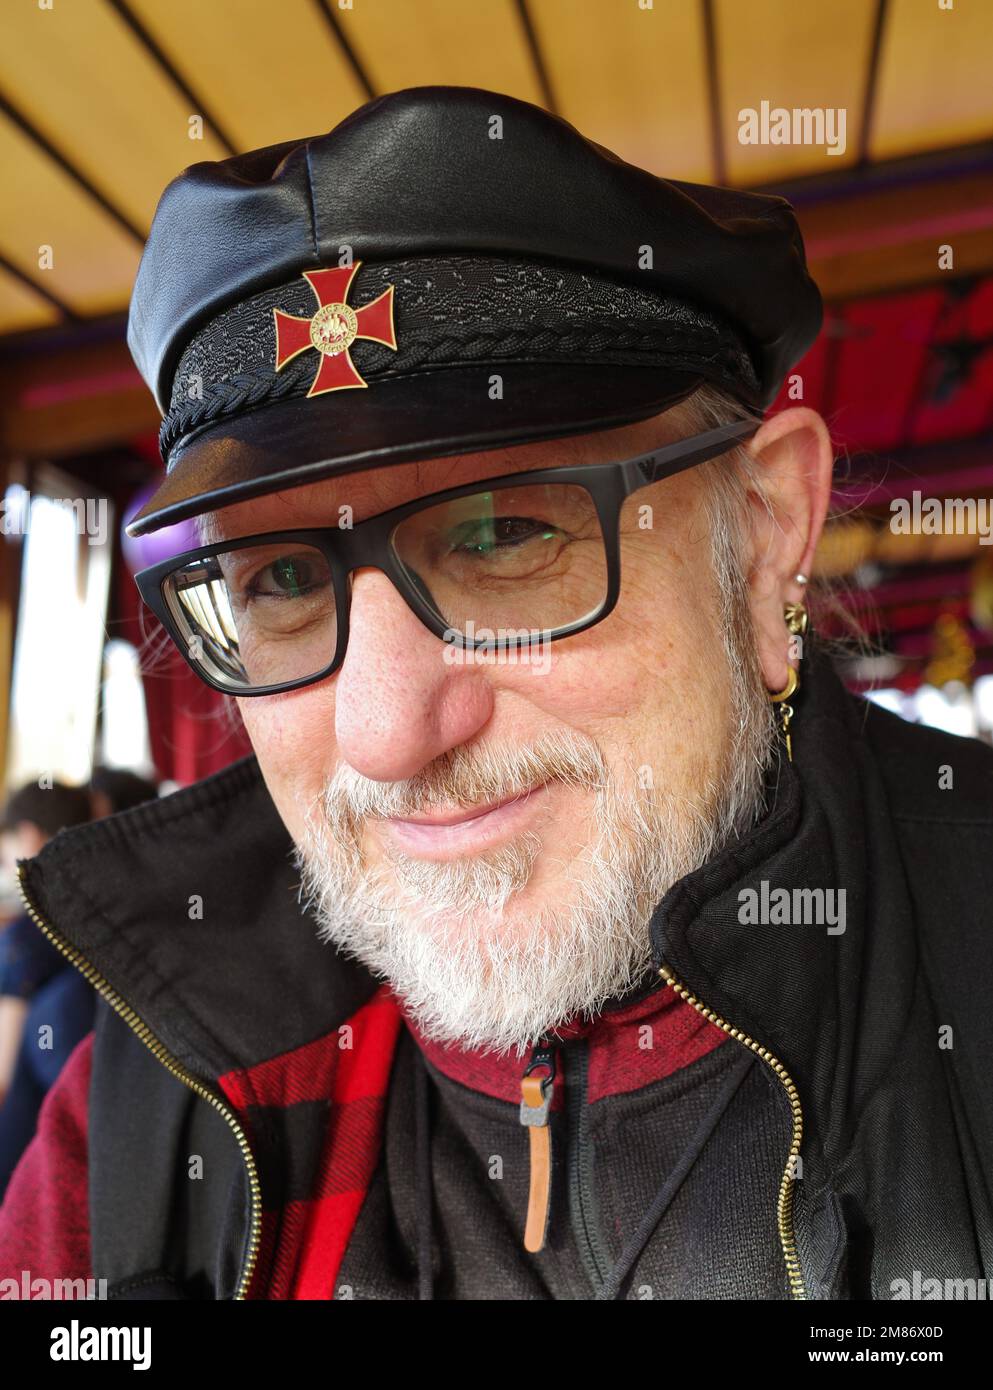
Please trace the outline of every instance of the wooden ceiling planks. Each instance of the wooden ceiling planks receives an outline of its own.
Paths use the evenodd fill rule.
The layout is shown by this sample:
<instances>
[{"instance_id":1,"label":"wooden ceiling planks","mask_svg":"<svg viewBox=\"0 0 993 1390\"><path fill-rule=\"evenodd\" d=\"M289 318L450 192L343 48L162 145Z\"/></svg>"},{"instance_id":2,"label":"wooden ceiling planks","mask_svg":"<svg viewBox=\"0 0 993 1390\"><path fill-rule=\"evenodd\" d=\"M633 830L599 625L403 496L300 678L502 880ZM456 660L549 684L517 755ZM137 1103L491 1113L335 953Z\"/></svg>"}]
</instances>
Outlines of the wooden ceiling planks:
<instances>
[{"instance_id":1,"label":"wooden ceiling planks","mask_svg":"<svg viewBox=\"0 0 993 1390\"><path fill-rule=\"evenodd\" d=\"M876 11L870 0L833 0L828 4L795 3L791 0L715 0L722 139L730 182L741 186L818 173L832 173L857 162ZM761 113L763 101L771 112L778 108L844 111L844 143L833 141L839 153L828 153L829 143L741 143L741 111Z\"/></svg>"},{"instance_id":2,"label":"wooden ceiling planks","mask_svg":"<svg viewBox=\"0 0 993 1390\"><path fill-rule=\"evenodd\" d=\"M9 8L0 63L0 150L9 183L25 195L9 201L0 222L0 257L54 302L83 317L125 311L141 244L161 189L188 164L329 129L371 94L423 83L454 83L495 88L553 108L619 156L669 177L757 185L847 168L863 149L874 159L982 139L993 131L988 63L993 46L993 3L959 0L949 12L932 0L842 0L798 5L794 0L626 0L471 0L365 0L343 9L330 0L213 0L75 0L46 10L30 3ZM935 223L953 225L958 274L990 270L989 199L975 189L978 173L925 189L899 188L799 207L813 269L829 299L933 281ZM740 143L739 111L769 106L846 108L845 154L829 156L825 146ZM50 319L25 288L0 293L0 334ZM38 270L38 246L58 243L55 272ZM190 117L206 116L202 140L189 140Z\"/></svg>"},{"instance_id":3,"label":"wooden ceiling planks","mask_svg":"<svg viewBox=\"0 0 993 1390\"><path fill-rule=\"evenodd\" d=\"M4 7L4 57L0 62L0 88L22 116L144 236L164 185L181 169L196 160L221 158L227 152L208 128L202 141L189 139L189 103L107 0L72 0L44 10L34 3Z\"/></svg>"},{"instance_id":4,"label":"wooden ceiling planks","mask_svg":"<svg viewBox=\"0 0 993 1390\"><path fill-rule=\"evenodd\" d=\"M427 0L357 0L352 9L334 9L337 24L378 94L416 85L446 84L488 88L539 104L545 104L540 78L531 54L526 26L515 0Z\"/></svg>"},{"instance_id":5,"label":"wooden ceiling planks","mask_svg":"<svg viewBox=\"0 0 993 1390\"><path fill-rule=\"evenodd\" d=\"M22 277L5 269L0 269L0 322L7 326L9 332L25 332L57 323L61 317L58 309L24 281Z\"/></svg>"},{"instance_id":6,"label":"wooden ceiling planks","mask_svg":"<svg viewBox=\"0 0 993 1390\"><path fill-rule=\"evenodd\" d=\"M16 196L7 196L0 224L0 254L19 272L78 315L95 316L113 312L127 302L141 251L140 243L8 117L0 115L0 162L8 189L16 191ZM44 248L50 248L51 266L43 268L49 254Z\"/></svg>"},{"instance_id":7,"label":"wooden ceiling planks","mask_svg":"<svg viewBox=\"0 0 993 1390\"><path fill-rule=\"evenodd\" d=\"M882 46L868 152L873 160L888 159L923 151L993 139L993 4L988 0L956 0L951 9L940 9L937 0L889 0Z\"/></svg>"},{"instance_id":8,"label":"wooden ceiling planks","mask_svg":"<svg viewBox=\"0 0 993 1390\"><path fill-rule=\"evenodd\" d=\"M260 148L331 129L369 96L324 10L311 0L190 0L128 0L129 6L173 66L197 93L205 93L218 121L238 151ZM185 161L219 157L193 150ZM338 28L344 14L334 9Z\"/></svg>"},{"instance_id":9,"label":"wooden ceiling planks","mask_svg":"<svg viewBox=\"0 0 993 1390\"><path fill-rule=\"evenodd\" d=\"M584 133L628 161L664 177L700 182L711 181L714 175L702 6L659 4L644 10L635 3L575 5L571 0L529 0L528 6L559 113Z\"/></svg>"}]
</instances>

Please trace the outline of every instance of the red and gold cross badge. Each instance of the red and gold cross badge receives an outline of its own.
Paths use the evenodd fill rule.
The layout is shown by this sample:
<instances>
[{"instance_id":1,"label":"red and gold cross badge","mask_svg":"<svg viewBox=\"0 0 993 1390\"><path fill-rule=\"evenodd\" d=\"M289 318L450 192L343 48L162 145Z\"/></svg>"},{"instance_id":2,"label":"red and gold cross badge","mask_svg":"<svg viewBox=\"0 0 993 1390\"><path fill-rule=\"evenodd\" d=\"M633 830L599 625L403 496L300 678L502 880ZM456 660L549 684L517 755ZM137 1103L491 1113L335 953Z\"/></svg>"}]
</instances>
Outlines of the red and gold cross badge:
<instances>
[{"instance_id":1,"label":"red and gold cross badge","mask_svg":"<svg viewBox=\"0 0 993 1390\"><path fill-rule=\"evenodd\" d=\"M360 261L349 267L302 272L318 300L318 307L312 318L301 318L274 308L276 339L276 368L277 372L301 352L314 348L320 355L320 364L307 396L353 387L366 387L367 383L355 368L348 351L356 339L374 340L396 350L397 346L393 321L393 288L392 284L372 302L355 310L346 303L352 279L361 265Z\"/></svg>"}]
</instances>

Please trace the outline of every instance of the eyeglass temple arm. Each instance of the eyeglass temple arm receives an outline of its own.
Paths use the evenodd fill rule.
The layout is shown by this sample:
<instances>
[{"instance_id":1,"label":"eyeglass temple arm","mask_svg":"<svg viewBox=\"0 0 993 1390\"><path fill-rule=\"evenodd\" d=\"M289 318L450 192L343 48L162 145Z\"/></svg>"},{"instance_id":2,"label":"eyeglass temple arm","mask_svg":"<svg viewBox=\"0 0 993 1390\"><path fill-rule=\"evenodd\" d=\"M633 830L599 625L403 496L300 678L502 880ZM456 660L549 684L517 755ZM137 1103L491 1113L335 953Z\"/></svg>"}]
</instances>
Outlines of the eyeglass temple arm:
<instances>
[{"instance_id":1,"label":"eyeglass temple arm","mask_svg":"<svg viewBox=\"0 0 993 1390\"><path fill-rule=\"evenodd\" d=\"M630 490L662 480L719 455L741 441L754 435L760 427L761 421L748 420L732 422L688 440L683 440L628 461L625 470L625 479Z\"/></svg>"}]
</instances>

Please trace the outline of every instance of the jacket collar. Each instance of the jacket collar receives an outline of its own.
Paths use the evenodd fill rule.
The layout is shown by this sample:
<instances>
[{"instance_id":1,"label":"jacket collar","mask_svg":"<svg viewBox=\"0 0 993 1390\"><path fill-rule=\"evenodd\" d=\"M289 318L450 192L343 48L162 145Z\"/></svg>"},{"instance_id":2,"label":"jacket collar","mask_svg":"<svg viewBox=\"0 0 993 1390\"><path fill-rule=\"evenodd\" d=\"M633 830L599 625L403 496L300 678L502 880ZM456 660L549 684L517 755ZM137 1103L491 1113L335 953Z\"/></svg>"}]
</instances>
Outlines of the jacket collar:
<instances>
[{"instance_id":1,"label":"jacket collar","mask_svg":"<svg viewBox=\"0 0 993 1390\"><path fill-rule=\"evenodd\" d=\"M875 710L849 696L814 643L809 641L792 734L795 762L781 761L769 790L769 810L756 828L674 887L652 916L651 933L657 968L664 966L708 1013L779 1061L798 1087L804 1118L806 1154L843 1144L843 1118L872 1089L889 1063L910 1004L916 962L903 878L883 787L861 725ZM154 803L60 834L22 868L26 895L49 930L121 1011L131 1010L193 1075L209 1081L289 1052L334 1030L374 994L379 984L367 970L320 941L299 901L292 843L271 801L255 758L247 757L222 772ZM744 890L756 893L760 914L776 889L802 904L804 890L844 892L844 933L830 934L825 923L750 921L742 910ZM863 1001L871 986L874 1046L859 1048Z\"/></svg>"},{"instance_id":2,"label":"jacket collar","mask_svg":"<svg viewBox=\"0 0 993 1390\"><path fill-rule=\"evenodd\" d=\"M557 1047L585 1041L589 1052L586 1100L589 1104L609 1096L637 1090L665 1077L706 1055L726 1040L725 1034L681 1002L656 973L648 985L619 1000L612 1001L593 1017L577 1018L555 1030L550 1041ZM521 1082L532 1053L519 1056L513 1052L497 1053L485 1047L465 1049L456 1044L444 1044L426 1040L400 1005L407 1028L427 1059L440 1072L473 1091L517 1105L522 1100ZM551 1110L562 1109L562 1087L555 1088ZM651 1046L645 1044L645 1030L650 1029Z\"/></svg>"},{"instance_id":3,"label":"jacket collar","mask_svg":"<svg viewBox=\"0 0 993 1390\"><path fill-rule=\"evenodd\" d=\"M246 1070L330 1033L360 1008L380 986L368 971L318 940L312 919L302 909L291 840L275 809L253 755L208 778L157 801L59 834L32 860L23 861L22 883L35 913L122 1012L130 1010L193 1076L211 1083L230 1072Z\"/></svg>"},{"instance_id":4,"label":"jacket collar","mask_svg":"<svg viewBox=\"0 0 993 1390\"><path fill-rule=\"evenodd\" d=\"M816 643L808 641L792 734L794 763L782 759L767 815L752 833L673 887L653 916L651 927L656 964L665 966L699 1003L784 1068L796 1086L802 1110L806 1171L830 1172L847 1149L861 1106L894 1063L915 991L917 947L905 872L873 744L901 721L847 692Z\"/></svg>"}]
</instances>

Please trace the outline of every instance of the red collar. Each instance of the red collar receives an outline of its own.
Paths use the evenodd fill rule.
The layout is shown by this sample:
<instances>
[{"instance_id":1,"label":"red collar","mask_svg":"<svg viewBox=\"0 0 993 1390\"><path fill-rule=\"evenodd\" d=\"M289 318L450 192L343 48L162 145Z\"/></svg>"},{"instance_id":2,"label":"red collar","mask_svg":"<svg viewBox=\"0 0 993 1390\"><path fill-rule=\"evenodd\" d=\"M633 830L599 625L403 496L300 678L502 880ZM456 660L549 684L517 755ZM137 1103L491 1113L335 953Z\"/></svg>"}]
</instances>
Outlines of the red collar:
<instances>
[{"instance_id":1,"label":"red collar","mask_svg":"<svg viewBox=\"0 0 993 1390\"><path fill-rule=\"evenodd\" d=\"M577 1020L555 1030L562 1042L585 1037L589 1045L588 1102L611 1095L638 1090L683 1068L725 1041L728 1035L685 1002L669 987L661 986L626 1006L605 1010L591 1020ZM430 1063L440 1072L472 1090L515 1104L521 1100L521 1077L531 1055L517 1056L514 1052L498 1054L484 1047L467 1050L458 1045L425 1041L399 1001L404 1022ZM561 1088L557 1087L552 1109L560 1108Z\"/></svg>"}]
</instances>

